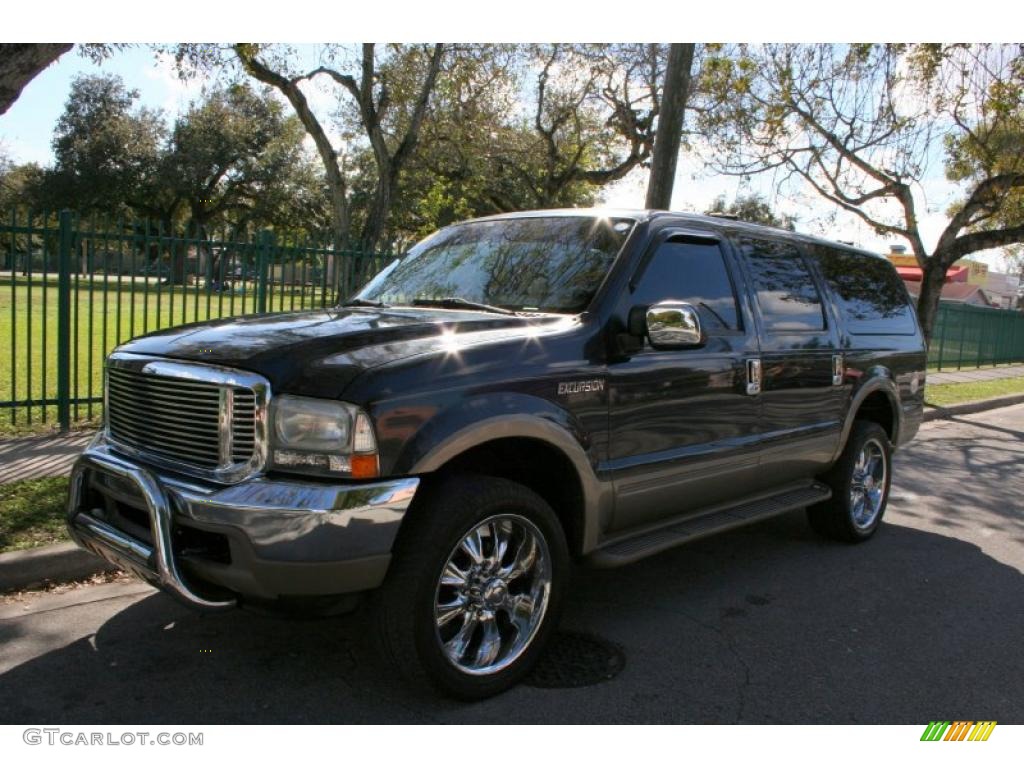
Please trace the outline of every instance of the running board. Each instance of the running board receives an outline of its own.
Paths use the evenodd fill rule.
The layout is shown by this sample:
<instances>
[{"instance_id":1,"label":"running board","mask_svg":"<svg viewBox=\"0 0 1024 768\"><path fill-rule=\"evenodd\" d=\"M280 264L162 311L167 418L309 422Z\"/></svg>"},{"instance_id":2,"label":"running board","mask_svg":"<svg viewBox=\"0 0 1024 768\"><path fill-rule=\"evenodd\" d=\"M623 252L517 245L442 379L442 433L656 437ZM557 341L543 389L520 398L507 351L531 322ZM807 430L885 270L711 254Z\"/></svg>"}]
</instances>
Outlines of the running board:
<instances>
[{"instance_id":1,"label":"running board","mask_svg":"<svg viewBox=\"0 0 1024 768\"><path fill-rule=\"evenodd\" d=\"M808 486L788 490L781 493L687 519L677 523L651 530L609 544L592 553L589 560L595 567L614 567L628 564L676 546L700 539L721 532L767 519L824 501L832 496L831 489L823 484L816 482Z\"/></svg>"}]
</instances>

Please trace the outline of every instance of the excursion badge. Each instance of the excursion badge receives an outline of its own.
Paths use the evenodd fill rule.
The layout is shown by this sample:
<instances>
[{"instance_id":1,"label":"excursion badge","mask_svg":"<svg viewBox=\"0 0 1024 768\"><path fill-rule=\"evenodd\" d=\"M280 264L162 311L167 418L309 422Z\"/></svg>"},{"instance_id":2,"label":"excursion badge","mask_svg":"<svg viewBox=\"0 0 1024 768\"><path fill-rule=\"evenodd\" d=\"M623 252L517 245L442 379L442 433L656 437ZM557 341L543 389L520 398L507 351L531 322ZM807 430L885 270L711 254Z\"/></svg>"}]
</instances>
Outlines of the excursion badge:
<instances>
[{"instance_id":1,"label":"excursion badge","mask_svg":"<svg viewBox=\"0 0 1024 768\"><path fill-rule=\"evenodd\" d=\"M558 396L570 395L593 392L603 392L605 388L605 381L602 379L570 382L559 382L557 392Z\"/></svg>"}]
</instances>

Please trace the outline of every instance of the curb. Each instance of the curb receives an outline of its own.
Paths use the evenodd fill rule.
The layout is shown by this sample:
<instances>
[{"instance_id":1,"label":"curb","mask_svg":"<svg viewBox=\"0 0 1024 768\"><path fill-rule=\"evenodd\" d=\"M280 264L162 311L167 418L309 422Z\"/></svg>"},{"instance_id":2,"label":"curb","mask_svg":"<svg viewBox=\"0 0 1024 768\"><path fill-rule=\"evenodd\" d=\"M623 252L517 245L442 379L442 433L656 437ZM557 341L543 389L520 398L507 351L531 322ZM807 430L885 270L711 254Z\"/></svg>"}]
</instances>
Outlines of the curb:
<instances>
[{"instance_id":1,"label":"curb","mask_svg":"<svg viewBox=\"0 0 1024 768\"><path fill-rule=\"evenodd\" d=\"M1002 397L964 403L946 407L928 406L923 416L923 422L950 418L954 416L971 414L1020 404L1024 402L1024 394L1016 394Z\"/></svg>"},{"instance_id":2,"label":"curb","mask_svg":"<svg viewBox=\"0 0 1024 768\"><path fill-rule=\"evenodd\" d=\"M117 570L115 566L90 553L73 543L64 543L26 550L0 554L0 593L30 589L41 586L47 582L58 583L80 580L96 574Z\"/></svg>"}]
</instances>

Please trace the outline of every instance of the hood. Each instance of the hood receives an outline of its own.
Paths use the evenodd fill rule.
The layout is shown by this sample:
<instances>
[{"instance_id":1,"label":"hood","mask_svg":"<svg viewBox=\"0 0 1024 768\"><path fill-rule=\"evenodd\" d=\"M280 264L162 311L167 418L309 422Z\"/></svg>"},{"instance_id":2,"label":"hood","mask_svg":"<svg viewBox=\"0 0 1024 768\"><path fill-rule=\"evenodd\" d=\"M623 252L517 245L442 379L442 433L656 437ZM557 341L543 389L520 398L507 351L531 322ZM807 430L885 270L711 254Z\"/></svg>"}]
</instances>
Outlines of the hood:
<instances>
[{"instance_id":1,"label":"hood","mask_svg":"<svg viewBox=\"0 0 1024 768\"><path fill-rule=\"evenodd\" d=\"M413 308L376 309L358 307L230 318L181 326L145 335L120 346L117 351L200 362L247 370L264 375L270 382L273 391L320 397L336 397L360 372L407 356L445 350L452 343L452 335L476 342L530 335L537 328L566 318L548 316L532 317L508 316L484 312Z\"/></svg>"}]
</instances>

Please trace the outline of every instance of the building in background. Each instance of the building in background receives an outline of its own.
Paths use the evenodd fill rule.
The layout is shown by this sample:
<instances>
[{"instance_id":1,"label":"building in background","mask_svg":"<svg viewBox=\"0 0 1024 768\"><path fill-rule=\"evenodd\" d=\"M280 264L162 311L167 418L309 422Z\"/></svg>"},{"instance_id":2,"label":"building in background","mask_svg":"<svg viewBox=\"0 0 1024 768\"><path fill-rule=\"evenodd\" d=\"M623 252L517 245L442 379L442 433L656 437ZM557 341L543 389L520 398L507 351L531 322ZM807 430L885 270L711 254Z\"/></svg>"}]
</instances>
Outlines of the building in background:
<instances>
[{"instance_id":1,"label":"building in background","mask_svg":"<svg viewBox=\"0 0 1024 768\"><path fill-rule=\"evenodd\" d=\"M940 300L973 305L1016 310L1020 285L1019 276L995 272L982 262L961 258L948 271ZM916 299L920 292L922 271L913 255L906 253L906 246L892 245L887 257L896 268L911 295Z\"/></svg>"}]
</instances>

